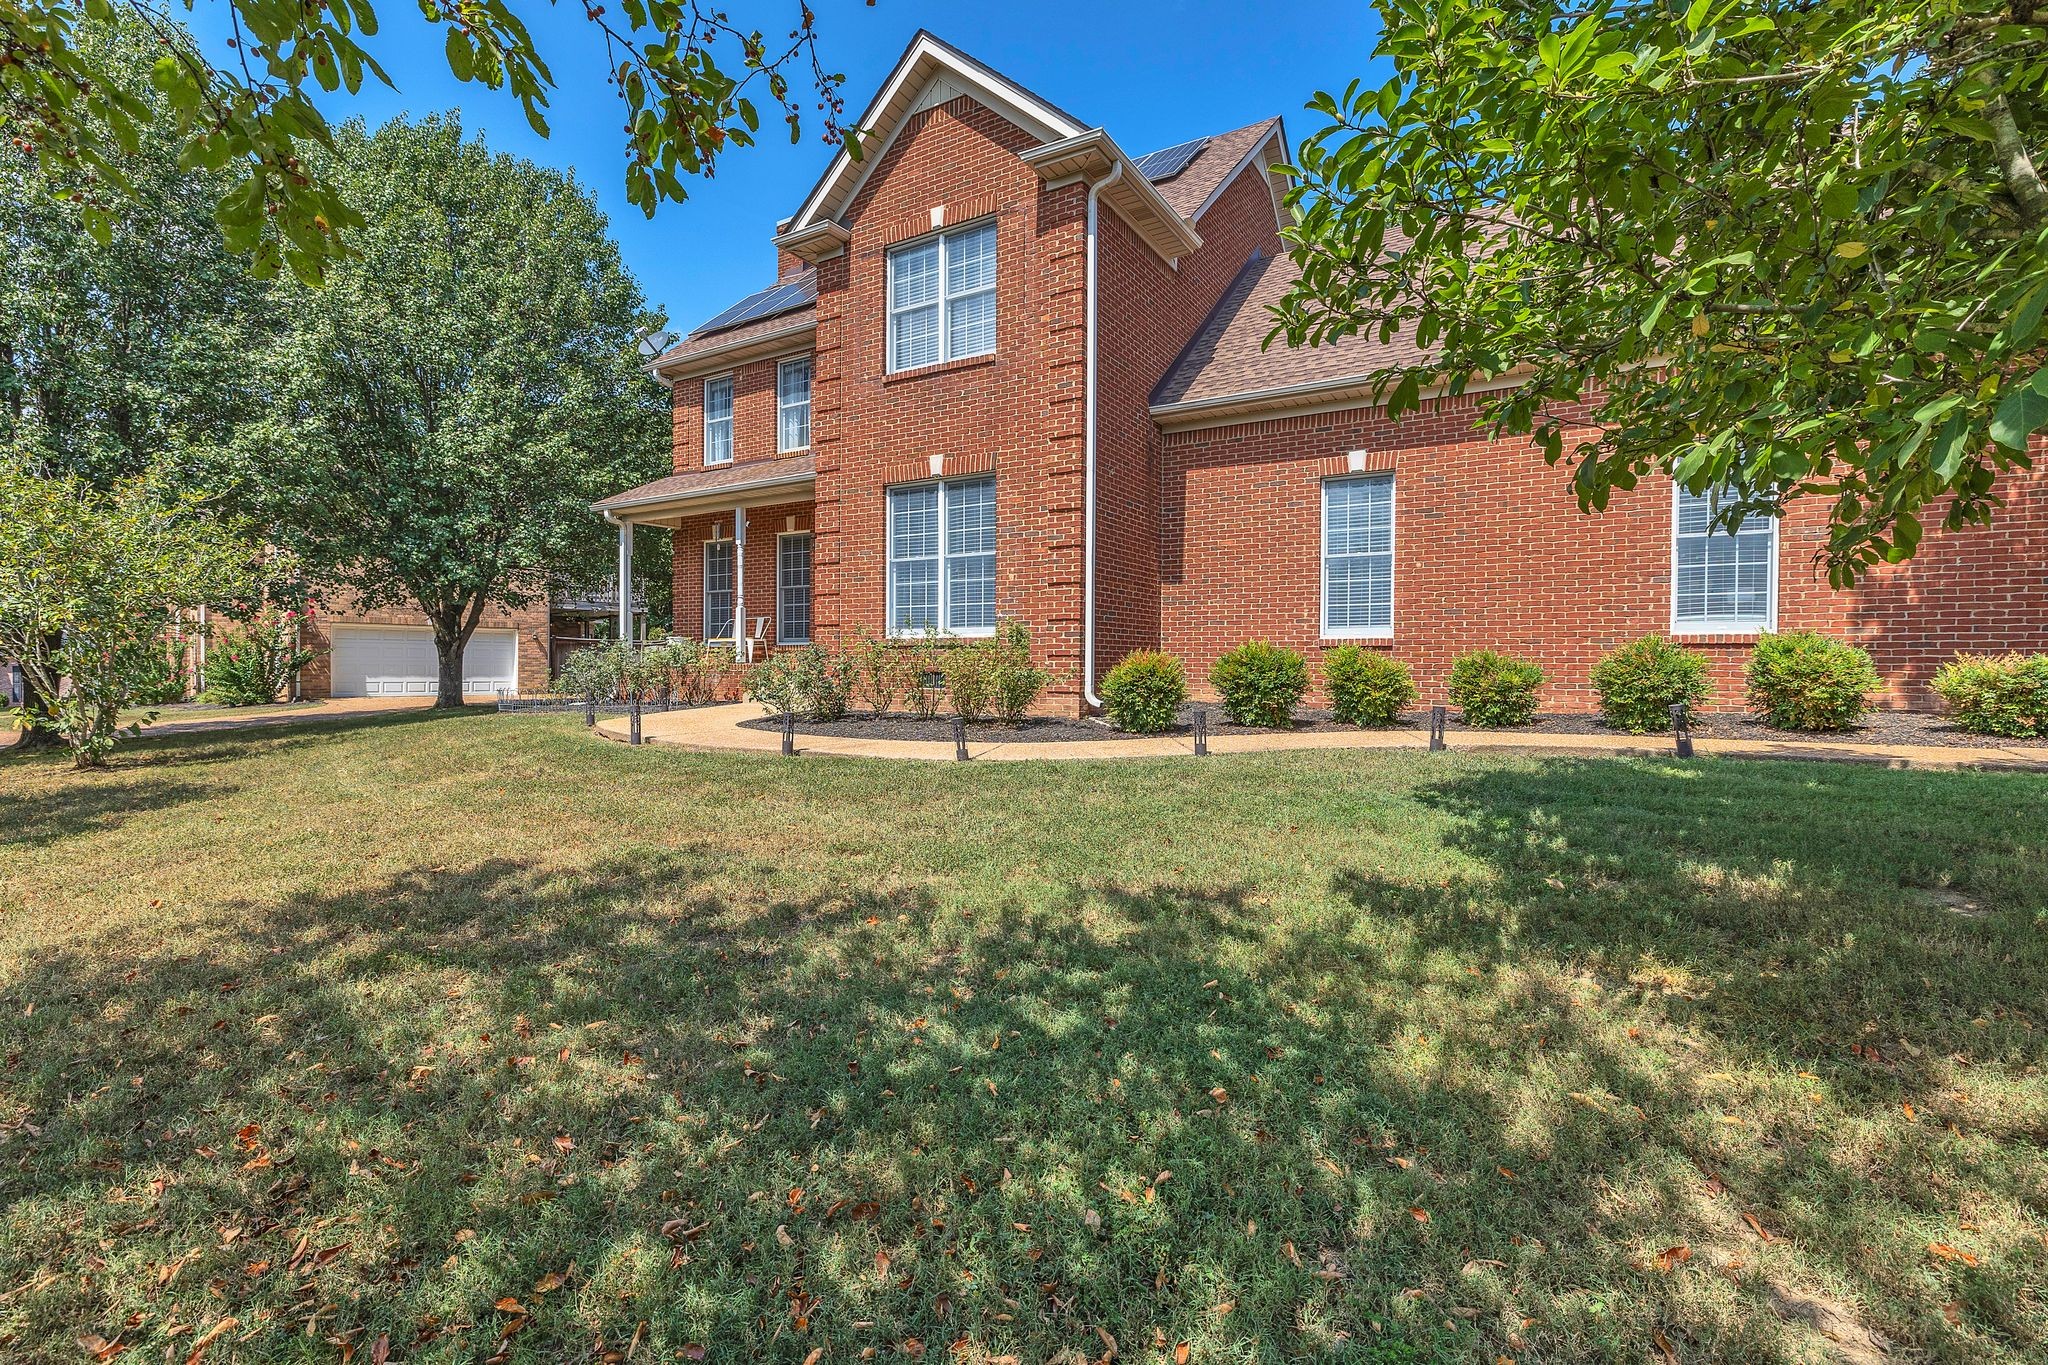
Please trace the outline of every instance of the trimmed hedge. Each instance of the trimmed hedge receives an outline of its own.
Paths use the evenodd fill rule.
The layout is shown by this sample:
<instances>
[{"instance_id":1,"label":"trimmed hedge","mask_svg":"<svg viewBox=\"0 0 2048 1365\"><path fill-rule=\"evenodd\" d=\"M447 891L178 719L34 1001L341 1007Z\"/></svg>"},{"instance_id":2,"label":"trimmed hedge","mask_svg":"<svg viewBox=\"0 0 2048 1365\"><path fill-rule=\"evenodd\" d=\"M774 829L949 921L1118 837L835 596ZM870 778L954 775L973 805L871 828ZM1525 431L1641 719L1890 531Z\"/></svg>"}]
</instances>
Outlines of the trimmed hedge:
<instances>
[{"instance_id":1,"label":"trimmed hedge","mask_svg":"<svg viewBox=\"0 0 2048 1365\"><path fill-rule=\"evenodd\" d=\"M2048 654L2024 655L2013 653L2001 656L1960 655L1937 670L1931 687L1942 698L1957 726L1975 733L2024 738L2048 737Z\"/></svg>"},{"instance_id":2,"label":"trimmed hedge","mask_svg":"<svg viewBox=\"0 0 2048 1365\"><path fill-rule=\"evenodd\" d=\"M1420 697L1407 664L1382 652L1347 643L1328 652L1324 658L1324 674L1334 716L1339 722L1366 727L1390 726L1404 709Z\"/></svg>"},{"instance_id":3,"label":"trimmed hedge","mask_svg":"<svg viewBox=\"0 0 2048 1365\"><path fill-rule=\"evenodd\" d=\"M1221 695L1224 712L1239 725L1281 728L1292 724L1293 710L1308 689L1309 677L1306 659L1298 652L1263 642L1248 642L1224 654L1213 668L1209 679Z\"/></svg>"},{"instance_id":4,"label":"trimmed hedge","mask_svg":"<svg viewBox=\"0 0 2048 1365\"><path fill-rule=\"evenodd\" d=\"M1120 730L1140 734L1160 734L1172 728L1188 695L1184 664L1172 654L1143 650L1130 653L1108 672L1099 690L1110 722Z\"/></svg>"},{"instance_id":5,"label":"trimmed hedge","mask_svg":"<svg viewBox=\"0 0 2048 1365\"><path fill-rule=\"evenodd\" d=\"M1775 728L1805 731L1841 730L1853 726L1867 708L1866 694L1880 687L1880 680L1866 651L1815 632L1792 632L1781 634L1767 633L1759 637L1747 669L1749 706Z\"/></svg>"},{"instance_id":6,"label":"trimmed hedge","mask_svg":"<svg viewBox=\"0 0 2048 1365\"><path fill-rule=\"evenodd\" d=\"M1537 706L1537 692L1546 677L1542 669L1532 661L1518 659L1490 649L1465 654L1454 660L1447 689L1450 701L1459 707L1464 723L1480 727L1491 728L1525 725L1534 717Z\"/></svg>"},{"instance_id":7,"label":"trimmed hedge","mask_svg":"<svg viewBox=\"0 0 2048 1365\"><path fill-rule=\"evenodd\" d=\"M1691 709L1710 696L1705 657L1652 633L1608 653L1596 665L1590 678L1599 696L1602 713L1612 726L1633 733L1649 733L1670 725L1670 707L1682 703Z\"/></svg>"}]
</instances>

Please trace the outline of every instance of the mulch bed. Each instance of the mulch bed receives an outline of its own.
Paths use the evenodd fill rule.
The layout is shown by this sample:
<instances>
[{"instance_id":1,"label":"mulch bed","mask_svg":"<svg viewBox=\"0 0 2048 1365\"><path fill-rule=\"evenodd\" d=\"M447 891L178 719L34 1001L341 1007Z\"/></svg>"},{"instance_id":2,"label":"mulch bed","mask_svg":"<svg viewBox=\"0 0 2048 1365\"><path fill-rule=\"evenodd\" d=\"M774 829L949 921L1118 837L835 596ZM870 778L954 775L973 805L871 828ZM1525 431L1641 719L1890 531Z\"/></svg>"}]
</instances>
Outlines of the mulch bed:
<instances>
[{"instance_id":1,"label":"mulch bed","mask_svg":"<svg viewBox=\"0 0 2048 1365\"><path fill-rule=\"evenodd\" d=\"M1774 729L1746 713L1703 713L1691 717L1691 730L1696 737L1763 742L1821 741L1876 746L1917 745L1994 748L2045 742L1971 734L1941 716L1899 711L1870 712L1856 728L1843 732L1813 733ZM953 738L951 716L926 719L906 714L855 713L833 722L797 722L799 735L949 742ZM967 725L967 738L971 744L1065 742L1132 737L1102 721L1035 717L1013 724L989 721ZM1207 710L1211 737L1282 733L1352 732L1355 728L1335 721L1326 711L1297 711L1295 724L1285 729L1236 725L1217 707L1188 707L1168 735L1190 736L1196 709ZM1670 740L1669 732L1638 736L1609 727L1598 714L1545 714L1525 726L1493 730L1497 734L1567 734L1600 735L1651 743ZM1404 712L1392 729L1427 731L1427 711ZM780 731L780 717L766 716L741 722L743 728ZM1446 724L1450 734L1469 729L1453 712Z\"/></svg>"}]
</instances>

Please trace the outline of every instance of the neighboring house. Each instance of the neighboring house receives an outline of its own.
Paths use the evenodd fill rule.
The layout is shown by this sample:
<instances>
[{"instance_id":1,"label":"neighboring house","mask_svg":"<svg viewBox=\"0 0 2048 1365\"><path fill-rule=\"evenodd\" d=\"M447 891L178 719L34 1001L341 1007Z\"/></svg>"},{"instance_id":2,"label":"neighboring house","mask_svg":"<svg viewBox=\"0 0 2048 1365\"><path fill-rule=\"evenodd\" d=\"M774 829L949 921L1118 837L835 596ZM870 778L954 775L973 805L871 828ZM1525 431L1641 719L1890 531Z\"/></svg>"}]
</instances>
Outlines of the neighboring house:
<instances>
[{"instance_id":1,"label":"neighboring house","mask_svg":"<svg viewBox=\"0 0 2048 1365\"><path fill-rule=\"evenodd\" d=\"M600 502L628 551L633 524L674 528L674 615L679 632L777 647L856 634L989 636L999 619L1022 619L1058 680L1048 702L1065 713L1088 709L1101 675L1130 649L1159 648L1184 656L1198 688L1221 651L1265 638L1311 655L1353 641L1410 661L1426 698L1439 698L1453 656L1487 646L1535 657L1548 671L1547 706L1590 708L1589 668L1604 651L1648 631L1668 632L1710 654L1719 705L1735 705L1749 646L1762 629L1822 628L1869 647L1897 703L1923 704L1931 670L1958 650L2048 649L2048 476L2014 479L1997 527L1929 536L1911 565L1879 570L1854 592L1831 592L1814 560L1826 533L1820 499L1735 534L1706 534L1706 505L1654 477L1597 516L1579 512L1568 479L1525 440L1487 441L1473 432L1473 398L1437 398L1389 423L1361 379L1403 348L1362 337L1310 349L1262 345L1289 274L1279 238L1287 142L1277 117L1133 159L1108 134L922 32L863 116L865 159L839 154L777 234L778 282L700 326L653 365L673 389L674 474Z\"/></svg>"}]
</instances>

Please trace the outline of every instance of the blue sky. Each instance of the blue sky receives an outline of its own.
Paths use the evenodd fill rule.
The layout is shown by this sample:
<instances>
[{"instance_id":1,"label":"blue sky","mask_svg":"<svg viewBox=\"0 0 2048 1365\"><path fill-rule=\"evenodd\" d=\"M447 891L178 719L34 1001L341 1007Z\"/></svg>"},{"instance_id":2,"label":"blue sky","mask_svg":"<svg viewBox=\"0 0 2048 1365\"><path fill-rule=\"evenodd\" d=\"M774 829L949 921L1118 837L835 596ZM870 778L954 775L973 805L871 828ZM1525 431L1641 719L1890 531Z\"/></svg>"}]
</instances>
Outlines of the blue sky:
<instances>
[{"instance_id":1,"label":"blue sky","mask_svg":"<svg viewBox=\"0 0 2048 1365\"><path fill-rule=\"evenodd\" d=\"M1296 140L1311 129L1303 105L1317 89L1338 89L1367 70L1378 19L1367 3L1153 3L1044 1L1031 5L917 3L913 0L815 0L824 64L845 73L849 117L858 115L919 27L928 29L1085 121L1102 124L1133 155L1279 113ZM775 126L764 126L762 143L726 156L715 179L695 181L688 203L663 204L652 221L624 201L620 107L605 80L603 47L575 0L553 7L521 4L557 79L546 141L534 135L511 97L453 80L436 39L405 0L386 0L378 8L383 27L372 49L398 86L395 91L367 83L359 97L322 99L331 120L359 114L372 121L458 108L469 132L482 132L492 146L572 171L597 194L625 257L651 303L666 309L671 327L685 331L773 278L772 225L793 211L831 157L811 125L797 147ZM731 18L774 35L791 27L795 0L729 0ZM202 41L221 55L226 6L200 2L188 17Z\"/></svg>"}]
</instances>

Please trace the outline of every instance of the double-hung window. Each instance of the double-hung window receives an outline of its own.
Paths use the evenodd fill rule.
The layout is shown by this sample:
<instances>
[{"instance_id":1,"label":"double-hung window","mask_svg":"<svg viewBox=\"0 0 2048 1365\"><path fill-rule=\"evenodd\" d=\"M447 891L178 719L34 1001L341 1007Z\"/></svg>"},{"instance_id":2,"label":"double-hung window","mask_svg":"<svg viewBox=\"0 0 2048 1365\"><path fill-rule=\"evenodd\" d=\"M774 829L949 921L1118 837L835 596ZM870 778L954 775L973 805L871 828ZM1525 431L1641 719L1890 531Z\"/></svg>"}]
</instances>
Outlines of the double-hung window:
<instances>
[{"instance_id":1,"label":"double-hung window","mask_svg":"<svg viewBox=\"0 0 2048 1365\"><path fill-rule=\"evenodd\" d=\"M730 641L734 639L734 613L736 605L736 542L731 540L715 540L704 543L703 553L703 640Z\"/></svg>"},{"instance_id":2,"label":"double-hung window","mask_svg":"<svg viewBox=\"0 0 2048 1365\"><path fill-rule=\"evenodd\" d=\"M1391 473L1325 480L1323 487L1322 630L1323 638L1385 638L1391 636L1393 597L1394 486Z\"/></svg>"},{"instance_id":3,"label":"double-hung window","mask_svg":"<svg viewBox=\"0 0 2048 1365\"><path fill-rule=\"evenodd\" d=\"M812 361L808 355L782 361L777 368L778 454L806 450L810 444Z\"/></svg>"},{"instance_id":4,"label":"double-hung window","mask_svg":"<svg viewBox=\"0 0 2048 1365\"><path fill-rule=\"evenodd\" d=\"M917 635L928 631L956 636L991 636L995 627L996 488L993 476L889 489L887 513L888 571L887 625L891 635Z\"/></svg>"},{"instance_id":5,"label":"double-hung window","mask_svg":"<svg viewBox=\"0 0 2048 1365\"><path fill-rule=\"evenodd\" d=\"M1673 631L1696 633L1747 633L1771 629L1775 614L1777 523L1775 517L1747 516L1733 533L1714 522L1721 501L1718 492L1695 496L1681 487L1674 490Z\"/></svg>"},{"instance_id":6,"label":"double-hung window","mask_svg":"<svg viewBox=\"0 0 2048 1365\"><path fill-rule=\"evenodd\" d=\"M809 532L784 533L777 538L777 643L783 645L807 644L811 641L812 593L812 536Z\"/></svg>"},{"instance_id":7,"label":"double-hung window","mask_svg":"<svg viewBox=\"0 0 2048 1365\"><path fill-rule=\"evenodd\" d=\"M704 435L704 465L709 466L729 463L734 459L733 416L734 381L731 375L705 379L703 391Z\"/></svg>"},{"instance_id":8,"label":"double-hung window","mask_svg":"<svg viewBox=\"0 0 2048 1365\"><path fill-rule=\"evenodd\" d=\"M996 290L997 234L995 221L991 219L894 249L888 257L888 370L893 372L946 361L993 353L996 348Z\"/></svg>"}]
</instances>

